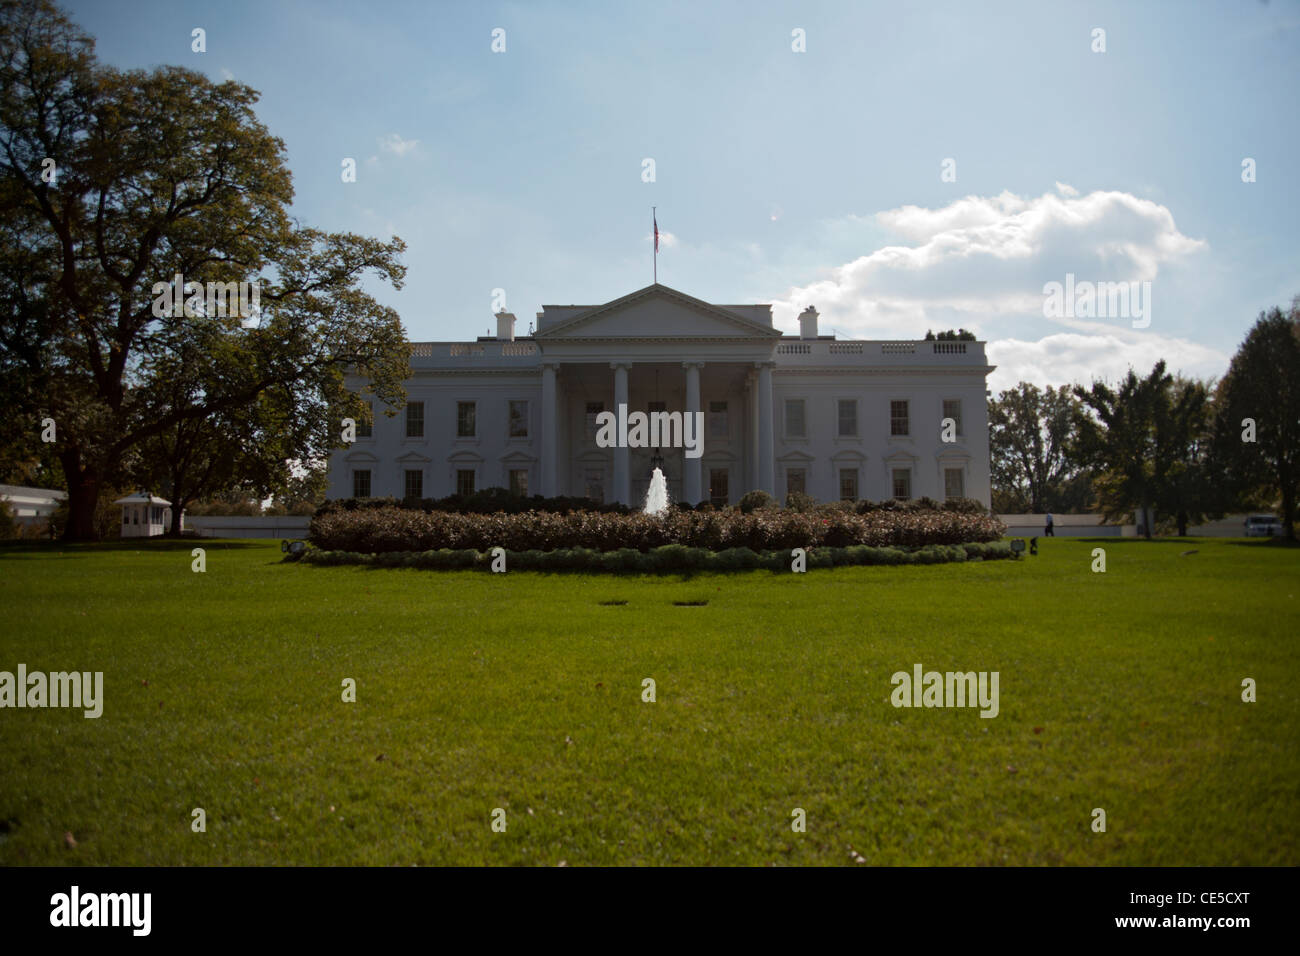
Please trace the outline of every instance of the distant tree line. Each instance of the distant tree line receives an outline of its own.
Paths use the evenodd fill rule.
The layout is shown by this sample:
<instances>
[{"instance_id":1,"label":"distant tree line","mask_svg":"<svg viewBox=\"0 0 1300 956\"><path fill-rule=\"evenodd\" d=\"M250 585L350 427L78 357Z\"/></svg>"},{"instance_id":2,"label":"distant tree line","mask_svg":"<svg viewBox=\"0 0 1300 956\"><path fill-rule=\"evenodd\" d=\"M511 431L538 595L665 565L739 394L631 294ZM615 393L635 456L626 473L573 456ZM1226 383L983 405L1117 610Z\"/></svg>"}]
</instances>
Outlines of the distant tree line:
<instances>
[{"instance_id":1,"label":"distant tree line","mask_svg":"<svg viewBox=\"0 0 1300 956\"><path fill-rule=\"evenodd\" d=\"M1261 314L1235 355L1225 376L1216 383L1169 373L1163 360L1144 376L1131 369L1120 382L1040 388L1025 381L1001 393L989 406L993 510L1000 513L1097 511L1109 520L1137 519L1148 537L1161 525L1185 535L1189 526L1239 510L1276 508L1289 538L1294 539L1300 464L1300 299L1298 295L1288 310L1276 308Z\"/></svg>"}]
</instances>

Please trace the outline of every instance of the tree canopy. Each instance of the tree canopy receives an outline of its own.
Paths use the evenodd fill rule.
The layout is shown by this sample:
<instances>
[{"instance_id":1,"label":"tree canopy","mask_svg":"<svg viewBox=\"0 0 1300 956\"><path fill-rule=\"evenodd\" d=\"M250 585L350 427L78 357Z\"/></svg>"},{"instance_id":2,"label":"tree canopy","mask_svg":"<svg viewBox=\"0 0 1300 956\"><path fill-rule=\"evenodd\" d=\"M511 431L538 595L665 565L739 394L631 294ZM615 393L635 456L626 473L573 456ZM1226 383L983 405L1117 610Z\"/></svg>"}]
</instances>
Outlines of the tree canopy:
<instances>
[{"instance_id":1,"label":"tree canopy","mask_svg":"<svg viewBox=\"0 0 1300 956\"><path fill-rule=\"evenodd\" d=\"M403 242L306 228L291 217L292 186L283 144L256 118L257 91L236 82L214 83L201 73L175 66L121 72L96 61L93 41L47 0L6 0L0 6L0 391L9 410L0 432L14 459L34 457L43 419L54 420L56 453L70 493L69 539L91 537L100 486L154 472L139 460L148 443L183 433L240 434L258 462L287 453L304 460L324 458L336 439L338 417L363 417L363 400L343 387L347 369L367 377L367 390L389 406L403 403L402 381L409 375L409 349L398 315L361 288L367 275L401 288ZM261 294L257 320L222 309L156 309L155 298L179 275L184 279L177 296L221 284L250 282Z\"/></svg>"}]
</instances>

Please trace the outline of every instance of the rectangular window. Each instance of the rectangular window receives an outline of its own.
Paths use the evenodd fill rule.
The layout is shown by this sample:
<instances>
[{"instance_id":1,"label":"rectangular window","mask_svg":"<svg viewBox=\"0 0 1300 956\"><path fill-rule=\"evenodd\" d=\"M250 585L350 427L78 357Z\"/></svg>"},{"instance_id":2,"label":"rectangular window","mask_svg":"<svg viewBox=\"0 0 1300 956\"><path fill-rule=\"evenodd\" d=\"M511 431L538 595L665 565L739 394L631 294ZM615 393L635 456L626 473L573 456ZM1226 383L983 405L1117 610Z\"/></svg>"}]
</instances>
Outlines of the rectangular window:
<instances>
[{"instance_id":1,"label":"rectangular window","mask_svg":"<svg viewBox=\"0 0 1300 956\"><path fill-rule=\"evenodd\" d=\"M857 401L853 399L843 399L838 401L838 437L856 437L858 433L857 412Z\"/></svg>"},{"instance_id":2,"label":"rectangular window","mask_svg":"<svg viewBox=\"0 0 1300 956\"><path fill-rule=\"evenodd\" d=\"M511 469L509 472L509 490L511 495L522 497L528 497L528 473L527 469Z\"/></svg>"},{"instance_id":3,"label":"rectangular window","mask_svg":"<svg viewBox=\"0 0 1300 956\"><path fill-rule=\"evenodd\" d=\"M806 430L804 402L802 399L786 399L785 404L785 433L787 437L801 438L806 436Z\"/></svg>"},{"instance_id":4,"label":"rectangular window","mask_svg":"<svg viewBox=\"0 0 1300 956\"><path fill-rule=\"evenodd\" d=\"M858 469L841 469L839 473L840 501L856 501L858 497Z\"/></svg>"},{"instance_id":5,"label":"rectangular window","mask_svg":"<svg viewBox=\"0 0 1300 956\"><path fill-rule=\"evenodd\" d=\"M604 410L603 402L586 402L585 425L585 440L589 443L594 442L598 431L597 418Z\"/></svg>"},{"instance_id":6,"label":"rectangular window","mask_svg":"<svg viewBox=\"0 0 1300 956\"><path fill-rule=\"evenodd\" d=\"M511 400L508 404L508 438L527 438L529 434L528 419L528 402L524 400Z\"/></svg>"},{"instance_id":7,"label":"rectangular window","mask_svg":"<svg viewBox=\"0 0 1300 956\"><path fill-rule=\"evenodd\" d=\"M356 420L356 436L359 438L371 438L373 434L372 420L373 420L373 402L365 402L368 414L362 418Z\"/></svg>"},{"instance_id":8,"label":"rectangular window","mask_svg":"<svg viewBox=\"0 0 1300 956\"><path fill-rule=\"evenodd\" d=\"M911 471L908 467L901 469L893 469L892 474L893 497L902 500L909 500L911 497Z\"/></svg>"},{"instance_id":9,"label":"rectangular window","mask_svg":"<svg viewBox=\"0 0 1300 956\"><path fill-rule=\"evenodd\" d=\"M406 438L424 438L424 401L415 401L407 403L406 410Z\"/></svg>"},{"instance_id":10,"label":"rectangular window","mask_svg":"<svg viewBox=\"0 0 1300 956\"><path fill-rule=\"evenodd\" d=\"M710 439L725 440L728 436L728 401L709 401L709 417L708 426Z\"/></svg>"},{"instance_id":11,"label":"rectangular window","mask_svg":"<svg viewBox=\"0 0 1300 956\"><path fill-rule=\"evenodd\" d=\"M786 471L786 489L787 495L794 492L802 493L806 493L806 473L804 469L800 468L793 468Z\"/></svg>"},{"instance_id":12,"label":"rectangular window","mask_svg":"<svg viewBox=\"0 0 1300 956\"><path fill-rule=\"evenodd\" d=\"M905 400L890 401L890 436L906 436L910 435L909 424L909 402Z\"/></svg>"},{"instance_id":13,"label":"rectangular window","mask_svg":"<svg viewBox=\"0 0 1300 956\"><path fill-rule=\"evenodd\" d=\"M712 504L716 507L725 507L729 502L728 469L710 469L709 476L709 497Z\"/></svg>"},{"instance_id":14,"label":"rectangular window","mask_svg":"<svg viewBox=\"0 0 1300 956\"><path fill-rule=\"evenodd\" d=\"M124 507L123 510L123 525L129 525L130 521L130 510Z\"/></svg>"},{"instance_id":15,"label":"rectangular window","mask_svg":"<svg viewBox=\"0 0 1300 956\"><path fill-rule=\"evenodd\" d=\"M352 496L355 498L367 498L371 496L371 471L367 469L365 470L355 470L353 473L353 489Z\"/></svg>"},{"instance_id":16,"label":"rectangular window","mask_svg":"<svg viewBox=\"0 0 1300 956\"><path fill-rule=\"evenodd\" d=\"M457 402L457 438L471 438L476 437L476 402Z\"/></svg>"},{"instance_id":17,"label":"rectangular window","mask_svg":"<svg viewBox=\"0 0 1300 956\"><path fill-rule=\"evenodd\" d=\"M584 492L585 496L599 503L603 503L603 470L599 469L589 469L585 471Z\"/></svg>"},{"instance_id":18,"label":"rectangular window","mask_svg":"<svg viewBox=\"0 0 1300 956\"><path fill-rule=\"evenodd\" d=\"M423 470L405 470L404 477L404 494L406 498L423 498Z\"/></svg>"},{"instance_id":19,"label":"rectangular window","mask_svg":"<svg viewBox=\"0 0 1300 956\"><path fill-rule=\"evenodd\" d=\"M943 400L943 417L953 419L955 423L955 431L956 435L960 436L964 434L963 430L961 408L961 400Z\"/></svg>"},{"instance_id":20,"label":"rectangular window","mask_svg":"<svg viewBox=\"0 0 1300 956\"><path fill-rule=\"evenodd\" d=\"M473 495L475 491L475 471L472 469L460 469L456 471L456 492L458 495L465 496Z\"/></svg>"},{"instance_id":21,"label":"rectangular window","mask_svg":"<svg viewBox=\"0 0 1300 956\"><path fill-rule=\"evenodd\" d=\"M949 468L944 470L945 486L945 496L948 498L959 498L964 497L964 473L962 469L958 468Z\"/></svg>"}]
</instances>

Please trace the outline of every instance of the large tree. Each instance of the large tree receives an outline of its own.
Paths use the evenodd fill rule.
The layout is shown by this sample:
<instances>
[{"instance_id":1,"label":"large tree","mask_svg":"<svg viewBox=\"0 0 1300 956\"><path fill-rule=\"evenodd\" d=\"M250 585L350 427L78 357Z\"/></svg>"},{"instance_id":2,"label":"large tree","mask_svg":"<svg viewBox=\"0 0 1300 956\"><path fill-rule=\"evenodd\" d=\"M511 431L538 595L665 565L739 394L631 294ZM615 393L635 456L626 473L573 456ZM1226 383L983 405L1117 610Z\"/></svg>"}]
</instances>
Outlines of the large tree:
<instances>
[{"instance_id":1,"label":"large tree","mask_svg":"<svg viewBox=\"0 0 1300 956\"><path fill-rule=\"evenodd\" d=\"M1076 385L1073 392L1083 405L1075 414L1078 452L1097 472L1095 486L1100 504L1107 520L1120 520L1132 513L1154 515L1160 496L1160 476L1164 463L1158 459L1155 424L1161 396L1173 381L1162 359L1145 378L1139 378L1131 367L1116 389L1101 381L1095 381L1089 389ZM1142 522L1145 537L1151 538L1153 519Z\"/></svg>"},{"instance_id":2,"label":"large tree","mask_svg":"<svg viewBox=\"0 0 1300 956\"><path fill-rule=\"evenodd\" d=\"M362 400L344 388L344 372L351 367L370 379L368 390L386 404L401 405L410 352L397 315L360 288L369 273L401 288L403 243L305 229L288 216L292 190L282 142L267 131L253 112L257 91L236 82L213 83L200 73L176 67L124 72L102 66L94 58L93 42L46 0L0 0L0 328L0 384L7 409L2 439L32 443L45 416L56 422L58 455L70 497L67 538L92 538L98 491L138 467L138 453L147 442L193 420L230 415L243 406L268 400L280 410L279 427L311 439L293 458L320 459L337 435L329 423L362 415ZM261 291L261 319L251 328L238 315L155 308L156 288L179 274L188 283L254 282ZM197 361L203 389L177 403L170 381L180 364Z\"/></svg>"},{"instance_id":3,"label":"large tree","mask_svg":"<svg viewBox=\"0 0 1300 956\"><path fill-rule=\"evenodd\" d=\"M1164 389L1157 393L1154 408L1156 504L1157 510L1170 516L1175 522L1179 536L1186 536L1189 524L1223 516L1225 500L1211 455L1212 439L1212 386L1199 380L1175 376Z\"/></svg>"},{"instance_id":4,"label":"large tree","mask_svg":"<svg viewBox=\"0 0 1300 956\"><path fill-rule=\"evenodd\" d=\"M1228 372L1218 386L1214 454L1221 464L1223 481L1250 505L1270 505L1278 500L1286 537L1295 541L1295 524L1300 496L1300 297L1295 298L1287 311L1277 308L1261 314L1232 359Z\"/></svg>"},{"instance_id":5,"label":"large tree","mask_svg":"<svg viewBox=\"0 0 1300 956\"><path fill-rule=\"evenodd\" d=\"M1081 462L1073 455L1075 416L1079 403L1068 386L1040 388L1030 383L1022 382L1013 388L1002 392L989 406L990 440L993 492L999 503L995 509L1013 512L1080 511L1089 508L1091 498L1089 477Z\"/></svg>"}]
</instances>

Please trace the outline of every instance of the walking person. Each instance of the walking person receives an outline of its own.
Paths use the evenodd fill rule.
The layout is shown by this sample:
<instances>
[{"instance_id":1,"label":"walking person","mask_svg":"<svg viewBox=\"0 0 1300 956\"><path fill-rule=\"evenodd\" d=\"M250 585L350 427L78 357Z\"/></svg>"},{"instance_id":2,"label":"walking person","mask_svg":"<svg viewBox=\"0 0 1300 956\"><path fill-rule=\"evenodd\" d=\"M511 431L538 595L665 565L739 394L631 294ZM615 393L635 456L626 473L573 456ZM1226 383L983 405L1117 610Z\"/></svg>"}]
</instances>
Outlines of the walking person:
<instances>
[{"instance_id":1,"label":"walking person","mask_svg":"<svg viewBox=\"0 0 1300 956\"><path fill-rule=\"evenodd\" d=\"M1051 513L1046 513L1046 523L1044 535L1045 537L1049 536L1054 537L1054 521Z\"/></svg>"}]
</instances>

